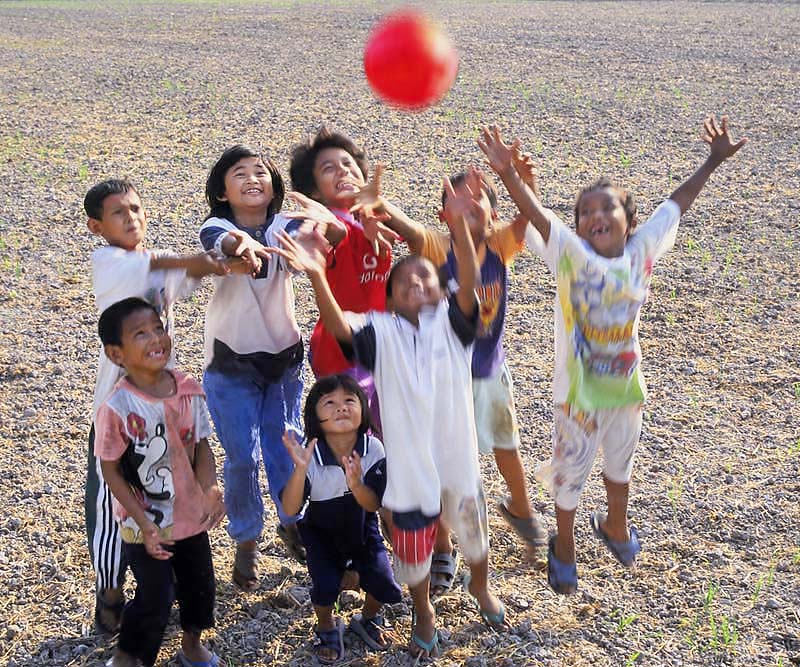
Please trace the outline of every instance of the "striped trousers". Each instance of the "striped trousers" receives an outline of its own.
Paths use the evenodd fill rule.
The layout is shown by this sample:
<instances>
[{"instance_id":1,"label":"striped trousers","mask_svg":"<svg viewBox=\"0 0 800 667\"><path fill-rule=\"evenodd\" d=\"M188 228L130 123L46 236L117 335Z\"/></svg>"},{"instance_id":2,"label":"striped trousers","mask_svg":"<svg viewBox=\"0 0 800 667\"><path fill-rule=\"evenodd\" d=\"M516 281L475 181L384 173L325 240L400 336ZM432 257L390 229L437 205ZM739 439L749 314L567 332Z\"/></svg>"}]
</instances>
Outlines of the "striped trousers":
<instances>
[{"instance_id":1,"label":"striped trousers","mask_svg":"<svg viewBox=\"0 0 800 667\"><path fill-rule=\"evenodd\" d=\"M87 474L85 489L85 523L89 553L96 577L96 591L103 591L110 588L119 588L123 586L127 567L122 550L122 542L118 525L113 514L112 495L102 476L99 459L95 457L94 448L95 432L93 424L89 434Z\"/></svg>"}]
</instances>

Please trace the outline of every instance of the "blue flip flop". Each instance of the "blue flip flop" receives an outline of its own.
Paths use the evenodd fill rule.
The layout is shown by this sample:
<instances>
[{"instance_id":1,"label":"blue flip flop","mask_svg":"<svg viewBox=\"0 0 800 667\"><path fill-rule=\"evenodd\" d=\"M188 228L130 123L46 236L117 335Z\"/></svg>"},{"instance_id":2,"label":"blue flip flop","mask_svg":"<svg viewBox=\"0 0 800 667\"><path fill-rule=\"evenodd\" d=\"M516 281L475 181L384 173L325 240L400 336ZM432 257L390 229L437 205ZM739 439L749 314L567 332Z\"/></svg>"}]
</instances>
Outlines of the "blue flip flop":
<instances>
[{"instance_id":1,"label":"blue flip flop","mask_svg":"<svg viewBox=\"0 0 800 667\"><path fill-rule=\"evenodd\" d=\"M547 558L547 573L548 583L554 592L563 595L568 595L576 592L578 585L577 568L575 563L564 563L558 560L554 552L555 541L557 536L553 536L549 539Z\"/></svg>"},{"instance_id":2,"label":"blue flip flop","mask_svg":"<svg viewBox=\"0 0 800 667\"><path fill-rule=\"evenodd\" d=\"M475 603L478 608L479 614L481 618L487 626L493 630L500 632L506 632L511 628L506 620L506 610L502 601L498 600L500 606L498 612L490 612L481 608L477 598L469 591L469 585L471 581L471 577L469 573L464 576L463 583L463 589Z\"/></svg>"},{"instance_id":3,"label":"blue flip flop","mask_svg":"<svg viewBox=\"0 0 800 667\"><path fill-rule=\"evenodd\" d=\"M430 641L426 641L416 633L416 612L412 610L411 642L418 647L422 651L414 656L418 662L421 659L431 659L439 656L439 636L438 629L435 628L433 636Z\"/></svg>"},{"instance_id":4,"label":"blue flip flop","mask_svg":"<svg viewBox=\"0 0 800 667\"><path fill-rule=\"evenodd\" d=\"M208 661L193 661L187 658L187 656L180 649L177 654L177 660L181 667L218 667L220 662L219 656L215 653L212 652L211 657Z\"/></svg>"},{"instance_id":5,"label":"blue flip flop","mask_svg":"<svg viewBox=\"0 0 800 667\"><path fill-rule=\"evenodd\" d=\"M625 542L612 541L605 532L601 529L601 524L605 517L601 513L593 512L590 518L590 525L595 536L602 541L607 548L622 565L626 567L631 567L634 563L637 556L641 551L641 545L638 538L638 534L634 526L629 526L629 539Z\"/></svg>"}]
</instances>

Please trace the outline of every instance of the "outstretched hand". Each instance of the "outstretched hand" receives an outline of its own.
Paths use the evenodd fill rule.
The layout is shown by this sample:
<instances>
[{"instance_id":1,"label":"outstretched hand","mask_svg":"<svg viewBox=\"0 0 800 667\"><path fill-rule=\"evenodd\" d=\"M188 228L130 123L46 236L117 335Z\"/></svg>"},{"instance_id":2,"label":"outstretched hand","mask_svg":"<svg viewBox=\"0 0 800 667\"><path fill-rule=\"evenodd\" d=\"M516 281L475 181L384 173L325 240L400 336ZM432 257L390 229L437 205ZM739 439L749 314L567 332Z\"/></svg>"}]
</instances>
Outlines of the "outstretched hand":
<instances>
[{"instance_id":1,"label":"outstretched hand","mask_svg":"<svg viewBox=\"0 0 800 667\"><path fill-rule=\"evenodd\" d=\"M704 130L700 137L710 146L711 155L716 161L721 162L731 157L747 142L747 138L743 138L735 143L729 132L727 116L721 116L721 124L718 124L715 116L711 115L704 120Z\"/></svg>"},{"instance_id":2,"label":"outstretched hand","mask_svg":"<svg viewBox=\"0 0 800 667\"><path fill-rule=\"evenodd\" d=\"M348 487L351 491L362 483L361 456L355 451L354 451L348 456L343 456L341 460L342 466L343 466Z\"/></svg>"},{"instance_id":3,"label":"outstretched hand","mask_svg":"<svg viewBox=\"0 0 800 667\"><path fill-rule=\"evenodd\" d=\"M326 234L328 226L334 227L343 228L343 224L327 207L299 192L293 191L286 195L287 199L294 203L299 207L299 211L283 212L283 216L290 219L299 219L308 221L314 224L322 234Z\"/></svg>"},{"instance_id":4,"label":"outstretched hand","mask_svg":"<svg viewBox=\"0 0 800 667\"><path fill-rule=\"evenodd\" d=\"M226 234L235 241L229 248L227 254L241 258L247 265L251 274L256 275L260 272L262 264L262 258L268 258L269 256L267 248L253 239L246 233L240 230L230 230Z\"/></svg>"},{"instance_id":5,"label":"outstretched hand","mask_svg":"<svg viewBox=\"0 0 800 667\"><path fill-rule=\"evenodd\" d=\"M286 430L282 437L283 443L290 455L296 467L302 470L307 469L313 456L317 440L313 439L308 442L307 446L303 447L298 441L296 435L293 431Z\"/></svg>"},{"instance_id":6,"label":"outstretched hand","mask_svg":"<svg viewBox=\"0 0 800 667\"><path fill-rule=\"evenodd\" d=\"M282 247L271 247L267 250L284 258L291 269L300 272L312 273L316 271L325 271L326 265L326 259L325 250L328 246L327 240L318 230L314 230L300 242L282 230L276 233L278 240Z\"/></svg>"},{"instance_id":7,"label":"outstretched hand","mask_svg":"<svg viewBox=\"0 0 800 667\"><path fill-rule=\"evenodd\" d=\"M384 169L382 164L378 162L372 177L367 184L360 188L355 196L355 203L349 210L362 224L365 237L371 244L374 252L378 257L383 253L390 253L394 244L400 240L400 236L381 223L390 219L381 192L381 180Z\"/></svg>"},{"instance_id":8,"label":"outstretched hand","mask_svg":"<svg viewBox=\"0 0 800 667\"><path fill-rule=\"evenodd\" d=\"M445 194L445 203L443 209L443 217L447 225L454 243L458 244L463 235L464 223L480 216L481 210L480 202L481 194L481 178L479 169L471 167L461 187L454 188L449 178L445 177L443 181L443 187Z\"/></svg>"},{"instance_id":9,"label":"outstretched hand","mask_svg":"<svg viewBox=\"0 0 800 667\"><path fill-rule=\"evenodd\" d=\"M512 158L514 167L521 179L533 192L538 199L541 199L538 181L538 172L535 166L532 155L527 152L523 152L518 141L512 145Z\"/></svg>"},{"instance_id":10,"label":"outstretched hand","mask_svg":"<svg viewBox=\"0 0 800 667\"><path fill-rule=\"evenodd\" d=\"M515 151L519 152L519 141L516 139L509 145L505 143L497 125L491 125L483 128L481 132L481 136L478 140L479 147L486 156L489 166L496 172L501 175L509 169L514 167L514 155Z\"/></svg>"}]
</instances>

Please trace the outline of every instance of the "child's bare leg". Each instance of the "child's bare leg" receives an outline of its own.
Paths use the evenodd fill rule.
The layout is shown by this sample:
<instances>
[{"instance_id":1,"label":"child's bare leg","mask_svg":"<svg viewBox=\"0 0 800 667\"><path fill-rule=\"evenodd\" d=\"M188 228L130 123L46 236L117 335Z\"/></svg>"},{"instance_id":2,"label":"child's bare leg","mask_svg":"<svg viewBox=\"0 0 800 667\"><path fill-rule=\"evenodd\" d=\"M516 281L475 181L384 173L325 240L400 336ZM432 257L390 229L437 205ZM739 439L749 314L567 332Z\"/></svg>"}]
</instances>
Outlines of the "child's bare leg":
<instances>
[{"instance_id":1,"label":"child's bare leg","mask_svg":"<svg viewBox=\"0 0 800 667\"><path fill-rule=\"evenodd\" d=\"M614 482L604 476L604 481L606 489L608 506L607 520L600 527L610 540L623 543L629 540L630 536L627 524L627 512L629 492L629 483L622 483Z\"/></svg>"},{"instance_id":2,"label":"child's bare leg","mask_svg":"<svg viewBox=\"0 0 800 667\"><path fill-rule=\"evenodd\" d=\"M566 510L556 505L556 515L557 533L554 550L556 558L562 563L568 564L576 561L575 545L574 540L574 523L576 510Z\"/></svg>"},{"instance_id":3,"label":"child's bare leg","mask_svg":"<svg viewBox=\"0 0 800 667\"><path fill-rule=\"evenodd\" d=\"M519 451L515 449L494 449L493 450L498 470L505 481L509 490L510 497L506 508L517 518L527 519L531 517L531 508L528 496L526 479Z\"/></svg>"},{"instance_id":4,"label":"child's bare leg","mask_svg":"<svg viewBox=\"0 0 800 667\"><path fill-rule=\"evenodd\" d=\"M314 609L317 617L317 625L318 629L323 631L327 630L331 630L335 628L335 625L333 613L333 606L324 606L314 605Z\"/></svg>"},{"instance_id":5,"label":"child's bare leg","mask_svg":"<svg viewBox=\"0 0 800 667\"><path fill-rule=\"evenodd\" d=\"M505 620L505 610L501 601L489 590L488 581L488 554L482 560L468 564L470 568L470 577L467 591L477 600L481 615L486 622L497 630L506 630L510 628Z\"/></svg>"},{"instance_id":6,"label":"child's bare leg","mask_svg":"<svg viewBox=\"0 0 800 667\"><path fill-rule=\"evenodd\" d=\"M419 639L426 643L432 642L436 633L435 624L436 617L434 608L430 601L429 577L426 577L423 581L414 586L409 588L415 614L415 625L412 631ZM415 656L426 652L412 639L409 645L409 652Z\"/></svg>"},{"instance_id":7,"label":"child's bare leg","mask_svg":"<svg viewBox=\"0 0 800 667\"><path fill-rule=\"evenodd\" d=\"M451 532L450 528L441 516L439 519L439 524L433 549L434 553L441 553L450 554L454 548L451 538Z\"/></svg>"},{"instance_id":8,"label":"child's bare leg","mask_svg":"<svg viewBox=\"0 0 800 667\"><path fill-rule=\"evenodd\" d=\"M184 629L183 631L181 644L182 652L189 661L202 663L211 660L212 654L201 642L201 632L188 630Z\"/></svg>"},{"instance_id":9,"label":"child's bare leg","mask_svg":"<svg viewBox=\"0 0 800 667\"><path fill-rule=\"evenodd\" d=\"M371 619L378 615L383 605L381 602L380 602L370 594L366 592L364 604L362 610L362 618L366 620Z\"/></svg>"}]
</instances>

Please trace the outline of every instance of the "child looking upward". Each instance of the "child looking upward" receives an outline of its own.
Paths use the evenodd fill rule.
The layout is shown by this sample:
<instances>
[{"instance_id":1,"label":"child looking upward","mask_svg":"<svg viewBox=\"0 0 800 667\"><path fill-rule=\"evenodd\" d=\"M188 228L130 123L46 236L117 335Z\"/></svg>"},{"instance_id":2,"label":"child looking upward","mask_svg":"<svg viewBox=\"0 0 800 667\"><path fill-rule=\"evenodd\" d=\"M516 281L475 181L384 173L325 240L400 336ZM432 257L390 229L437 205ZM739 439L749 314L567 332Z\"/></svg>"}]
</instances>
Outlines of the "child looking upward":
<instances>
[{"instance_id":1,"label":"child looking upward","mask_svg":"<svg viewBox=\"0 0 800 667\"><path fill-rule=\"evenodd\" d=\"M647 222L637 228L636 206L630 193L602 178L579 192L575 206L575 231L571 230L551 211L543 207L534 193L522 182L514 168L514 155L519 152L519 141L506 146L497 127L485 128L478 143L519 208L533 225L527 234L528 244L543 258L556 278L553 458L550 464L536 473L554 496L558 534L550 540L548 555L548 583L558 593L571 593L577 589L574 536L574 518L581 493L599 448L603 448L604 476L609 514L591 513L590 523L594 533L623 565L632 566L641 548L635 528L627 525L627 509L633 456L640 437L645 386L640 369L641 353L638 337L639 313L648 293L653 266L674 244L680 216L689 208L715 169L739 150L746 140L732 141L725 116L719 125L713 116L705 121L703 139L710 147L710 155L698 169L653 212Z\"/></svg>"},{"instance_id":2,"label":"child looking upward","mask_svg":"<svg viewBox=\"0 0 800 667\"><path fill-rule=\"evenodd\" d=\"M359 313L385 310L386 279L391 267L391 246L381 235L389 231L381 231L374 220L361 219L350 212L360 191L366 184L369 168L365 151L344 135L322 127L309 141L292 147L290 175L294 190L305 196L299 199L307 209L313 210L315 219L328 222L326 237L331 244L326 257L326 276L335 299L343 310ZM372 427L380 430L380 417L372 378L365 369L344 356L337 342L320 318L315 326L309 344L310 363L316 377L345 371L357 379L369 398Z\"/></svg>"},{"instance_id":3,"label":"child looking upward","mask_svg":"<svg viewBox=\"0 0 800 667\"><path fill-rule=\"evenodd\" d=\"M528 222L521 214L511 224L497 225L497 193L487 176L477 169L453 175L450 180L456 192L464 194L467 189L475 194L478 205L474 214L467 217L468 228L480 263L480 275L477 290L479 309L478 325L472 357L473 399L479 451L493 454L498 468L509 489L509 496L497 504L498 511L525 543L535 566L543 567L547 536L531 509L526 486L525 472L519 452L520 441L510 372L506 363L503 339L508 292L508 266L521 249ZM380 195L380 164L373 182L358 195L359 205L405 239L411 251L426 257L445 272L451 290L456 288L458 268L450 234L436 231L410 220L403 212ZM457 555L445 523L441 519L431 567L431 592L435 597L451 588L457 570ZM536 188L536 176L527 156L519 156L515 166L532 186ZM439 220L445 221L448 202L447 190L443 190Z\"/></svg>"},{"instance_id":4,"label":"child looking upward","mask_svg":"<svg viewBox=\"0 0 800 667\"><path fill-rule=\"evenodd\" d=\"M333 607L338 597L346 568L358 572L360 583L366 594L363 610L352 618L349 628L361 637L370 648L381 650L387 648L386 625L380 612L382 604L400 602L401 591L394 579L376 515L386 486L386 462L382 442L369 433L369 414L366 396L354 378L345 374L322 377L311 389L305 404L304 421L307 446L299 445L293 434L287 433L283 440L294 461L295 469L281 495L285 511L298 514L307 500L308 505L298 525L307 554L307 563L312 582L311 597L317 617L316 635L318 639L317 657L324 665L343 658L343 621L333 616Z\"/></svg>"},{"instance_id":5,"label":"child looking upward","mask_svg":"<svg viewBox=\"0 0 800 667\"><path fill-rule=\"evenodd\" d=\"M476 598L482 619L496 629L507 630L504 605L488 588L488 532L485 502L480 478L472 398L471 360L478 315L475 294L478 270L475 250L464 218L479 206L473 191L457 192L445 181L448 194L447 222L451 230L458 269L458 290L447 299L435 267L429 260L411 255L394 264L387 281L387 312L370 312L360 317L351 314L346 317L332 295L325 276L325 258L321 252L308 252L285 234L281 238L284 249L279 251L295 269L306 271L313 286L324 325L341 345L353 350L357 361L372 372L380 401L387 461L387 483L383 504L392 514L392 541L397 579L409 586L415 608L409 651L420 657L438 654L438 633L435 626L435 612L429 598L429 575L438 517L442 514L454 531L472 574L467 590Z\"/></svg>"},{"instance_id":6,"label":"child looking upward","mask_svg":"<svg viewBox=\"0 0 800 667\"><path fill-rule=\"evenodd\" d=\"M202 631L214 625L215 581L208 533L226 514L216 479L214 458L207 441L210 426L200 385L178 371L166 369L172 342L155 308L139 298L128 298L109 307L102 314L97 328L107 356L127 371L97 413L96 449L104 477L116 500L124 552L137 583L135 597L124 608L117 646L110 664L116 667L152 666L156 660L175 596L179 602L183 638L177 661L184 667L216 667L219 659L200 643Z\"/></svg>"},{"instance_id":7,"label":"child looking upward","mask_svg":"<svg viewBox=\"0 0 800 667\"><path fill-rule=\"evenodd\" d=\"M92 252L92 284L98 315L114 303L129 297L140 297L155 307L166 318L167 332L174 336L172 309L178 299L188 296L199 284L199 278L212 273L220 275L227 273L230 267L207 253L179 256L169 251L145 249L145 238L148 220L144 206L134 185L126 179L109 179L95 185L85 194L84 205L89 230L107 243ZM117 631L124 602L123 587L126 567L118 528L112 517L111 495L100 471L100 466L94 451L95 428L94 421L99 407L106 399L124 372L122 367L114 365L101 348L99 352L89 443L87 478L85 488L85 519L89 552L96 576L95 624L102 632L113 633Z\"/></svg>"}]
</instances>

